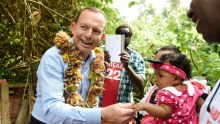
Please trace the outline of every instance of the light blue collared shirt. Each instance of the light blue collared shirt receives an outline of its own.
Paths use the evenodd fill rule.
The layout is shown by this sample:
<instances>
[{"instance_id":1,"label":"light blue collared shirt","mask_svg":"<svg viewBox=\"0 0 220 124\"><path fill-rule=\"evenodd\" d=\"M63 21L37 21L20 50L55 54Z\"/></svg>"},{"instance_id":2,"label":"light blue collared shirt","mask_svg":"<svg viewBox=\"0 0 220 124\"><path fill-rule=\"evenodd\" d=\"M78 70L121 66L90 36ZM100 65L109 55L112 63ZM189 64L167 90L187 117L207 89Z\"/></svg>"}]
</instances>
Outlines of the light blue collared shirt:
<instances>
[{"instance_id":1,"label":"light blue collared shirt","mask_svg":"<svg viewBox=\"0 0 220 124\"><path fill-rule=\"evenodd\" d=\"M101 124L101 108L88 108L74 107L70 105L65 103L64 92L64 82L63 84L64 73L68 65L68 64L63 61L62 57L59 53L60 50L54 46L48 50L43 56L39 65L37 73L38 79L37 84L37 88L36 101L33 108L32 115L37 119L45 123L50 124ZM94 60L95 56L94 51L92 51L89 57L85 63L84 62L80 71L83 77L83 79L77 92L81 95L84 100L87 96L90 85L90 81L88 78L90 71L90 63Z\"/></svg>"}]
</instances>

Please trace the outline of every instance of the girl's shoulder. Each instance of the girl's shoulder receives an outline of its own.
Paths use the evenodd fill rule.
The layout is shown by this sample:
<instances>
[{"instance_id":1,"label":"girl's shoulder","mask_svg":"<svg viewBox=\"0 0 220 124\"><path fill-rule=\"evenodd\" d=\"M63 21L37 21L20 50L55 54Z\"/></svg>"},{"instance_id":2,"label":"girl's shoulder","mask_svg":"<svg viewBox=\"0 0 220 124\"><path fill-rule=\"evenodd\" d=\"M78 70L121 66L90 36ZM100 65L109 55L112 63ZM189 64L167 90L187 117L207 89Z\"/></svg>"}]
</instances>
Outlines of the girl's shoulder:
<instances>
[{"instance_id":1,"label":"girl's shoulder","mask_svg":"<svg viewBox=\"0 0 220 124\"><path fill-rule=\"evenodd\" d=\"M169 87L164 88L158 91L159 94L169 95L170 94L177 96L181 96L182 94L182 92L178 90L174 87L173 86L169 86Z\"/></svg>"},{"instance_id":2,"label":"girl's shoulder","mask_svg":"<svg viewBox=\"0 0 220 124\"><path fill-rule=\"evenodd\" d=\"M186 85L187 85L189 95L192 96L195 94L199 94L200 95L204 93L203 88L205 87L202 87L203 85L199 83L194 83L193 81L189 80L190 81L186 81L182 82Z\"/></svg>"},{"instance_id":3,"label":"girl's shoulder","mask_svg":"<svg viewBox=\"0 0 220 124\"><path fill-rule=\"evenodd\" d=\"M179 99L178 96L180 95L179 91L178 91L173 87L166 87L168 88L164 88L160 90L159 90L156 96L157 103L160 104L166 104L170 106L175 106L179 100L177 99Z\"/></svg>"}]
</instances>

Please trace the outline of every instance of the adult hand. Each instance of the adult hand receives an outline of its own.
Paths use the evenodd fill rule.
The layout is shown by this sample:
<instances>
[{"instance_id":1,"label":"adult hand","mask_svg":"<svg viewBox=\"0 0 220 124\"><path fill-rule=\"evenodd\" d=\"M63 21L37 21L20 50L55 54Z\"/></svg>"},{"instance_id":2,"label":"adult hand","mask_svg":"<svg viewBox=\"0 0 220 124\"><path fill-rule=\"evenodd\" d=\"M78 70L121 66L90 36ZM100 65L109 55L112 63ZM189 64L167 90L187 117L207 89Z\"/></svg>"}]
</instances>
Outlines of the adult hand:
<instances>
[{"instance_id":1,"label":"adult hand","mask_svg":"<svg viewBox=\"0 0 220 124\"><path fill-rule=\"evenodd\" d=\"M109 53L110 52L106 50L102 51L104 52L104 62L106 70L108 66L108 65L111 61L111 57Z\"/></svg>"},{"instance_id":2,"label":"adult hand","mask_svg":"<svg viewBox=\"0 0 220 124\"><path fill-rule=\"evenodd\" d=\"M128 52L124 50L120 55L122 57L120 59L123 64L123 66L125 69L128 68L129 63L130 59L130 56Z\"/></svg>"},{"instance_id":3,"label":"adult hand","mask_svg":"<svg viewBox=\"0 0 220 124\"><path fill-rule=\"evenodd\" d=\"M133 103L129 103L121 104L123 103L119 103L117 104L111 105L107 107L103 108L102 109L101 116L102 114L102 123L105 124L128 124L134 117L134 112L135 112L132 107L133 105Z\"/></svg>"}]
</instances>

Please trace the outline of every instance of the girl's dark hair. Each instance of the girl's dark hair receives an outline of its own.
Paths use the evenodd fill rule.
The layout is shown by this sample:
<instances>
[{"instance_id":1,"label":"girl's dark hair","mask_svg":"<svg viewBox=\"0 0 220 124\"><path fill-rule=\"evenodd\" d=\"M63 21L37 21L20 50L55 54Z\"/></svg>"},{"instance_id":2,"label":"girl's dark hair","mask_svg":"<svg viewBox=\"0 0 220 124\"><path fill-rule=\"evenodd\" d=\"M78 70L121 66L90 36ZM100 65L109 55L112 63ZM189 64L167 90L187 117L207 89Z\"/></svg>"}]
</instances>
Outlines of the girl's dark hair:
<instances>
[{"instance_id":1,"label":"girl's dark hair","mask_svg":"<svg viewBox=\"0 0 220 124\"><path fill-rule=\"evenodd\" d=\"M162 55L160 59L161 61L169 63L181 69L185 72L188 79L190 79L192 76L191 72L192 72L190 61L186 56L187 55L185 55L181 53L168 53L170 54L166 54Z\"/></svg>"},{"instance_id":2,"label":"girl's dark hair","mask_svg":"<svg viewBox=\"0 0 220 124\"><path fill-rule=\"evenodd\" d=\"M162 47L154 53L156 54L160 51L165 51L166 50L173 51L175 53L181 53L181 52L177 47L173 46L166 46Z\"/></svg>"}]
</instances>

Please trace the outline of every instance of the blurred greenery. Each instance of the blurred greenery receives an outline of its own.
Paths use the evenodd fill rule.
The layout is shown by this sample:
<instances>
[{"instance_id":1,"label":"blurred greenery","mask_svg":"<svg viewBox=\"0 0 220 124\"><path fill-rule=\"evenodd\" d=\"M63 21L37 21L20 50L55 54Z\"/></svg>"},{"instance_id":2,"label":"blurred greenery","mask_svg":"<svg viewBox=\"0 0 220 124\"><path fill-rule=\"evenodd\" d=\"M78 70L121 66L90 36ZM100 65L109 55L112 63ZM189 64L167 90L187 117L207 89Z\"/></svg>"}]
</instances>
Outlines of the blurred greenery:
<instances>
[{"instance_id":1,"label":"blurred greenery","mask_svg":"<svg viewBox=\"0 0 220 124\"><path fill-rule=\"evenodd\" d=\"M220 77L220 58L219 60L220 44L209 44L204 41L201 35L198 34L195 28L195 24L187 18L186 14L189 8L180 7L179 1L174 0L170 0L170 6L164 7L162 13L156 13L155 8L150 4L146 4L146 1L141 1L135 4L140 7L141 12L139 18L132 22L131 26L132 25L134 29L134 36L131 43L130 47L140 52L144 58L151 58L154 54L156 50L163 46L172 45L177 47L185 54L191 59L192 65L193 73L192 73L194 77L203 77L200 79L206 79L209 85L214 86L217 81ZM146 71L147 69L146 75L147 79L145 89L153 83L153 72L150 68L149 64L150 63L146 62ZM135 94L137 100L144 96L139 97Z\"/></svg>"},{"instance_id":2,"label":"blurred greenery","mask_svg":"<svg viewBox=\"0 0 220 124\"><path fill-rule=\"evenodd\" d=\"M84 1L80 0L26 0L22 1L18 0L5 0L0 2L0 7L2 8L0 12L0 42L0 58L0 78L7 79L11 83L29 83L27 82L36 83L36 70L39 63L41 57L45 51L53 45L53 39L56 33L60 30L66 31L71 36L71 32L69 27L77 12L82 8L88 6L92 6L97 7L103 10L107 15L108 23L107 32L113 32L116 24L122 23L123 18L119 16L119 12L115 9L108 6L114 1L110 0L95 0L97 1L89 0Z\"/></svg>"}]
</instances>

